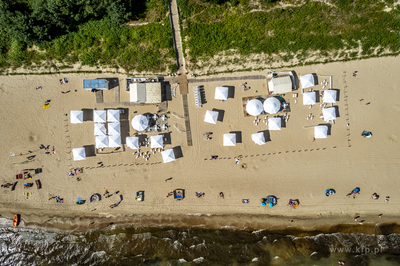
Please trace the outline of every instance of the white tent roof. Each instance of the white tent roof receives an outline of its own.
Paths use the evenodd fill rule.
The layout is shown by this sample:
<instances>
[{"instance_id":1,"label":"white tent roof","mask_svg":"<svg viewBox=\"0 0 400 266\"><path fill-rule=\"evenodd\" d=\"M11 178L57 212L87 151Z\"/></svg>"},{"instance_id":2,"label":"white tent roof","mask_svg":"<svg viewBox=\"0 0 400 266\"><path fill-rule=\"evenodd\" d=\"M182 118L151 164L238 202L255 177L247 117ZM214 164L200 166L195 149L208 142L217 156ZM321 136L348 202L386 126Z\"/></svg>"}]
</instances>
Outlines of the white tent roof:
<instances>
[{"instance_id":1,"label":"white tent roof","mask_svg":"<svg viewBox=\"0 0 400 266\"><path fill-rule=\"evenodd\" d=\"M305 92L307 93L303 93L303 105L315 105L316 103L316 92Z\"/></svg>"},{"instance_id":2,"label":"white tent roof","mask_svg":"<svg viewBox=\"0 0 400 266\"><path fill-rule=\"evenodd\" d=\"M251 115L253 116L257 116L261 114L264 110L263 105L261 101L257 99L252 99L254 100L250 100L246 105L246 112Z\"/></svg>"},{"instance_id":3,"label":"white tent roof","mask_svg":"<svg viewBox=\"0 0 400 266\"><path fill-rule=\"evenodd\" d=\"M106 123L107 113L105 110L94 110L93 117L94 124L95 123Z\"/></svg>"},{"instance_id":4,"label":"white tent roof","mask_svg":"<svg viewBox=\"0 0 400 266\"><path fill-rule=\"evenodd\" d=\"M227 100L228 98L228 89L229 91L228 87L216 87L215 94L215 99L220 100Z\"/></svg>"},{"instance_id":5,"label":"white tent roof","mask_svg":"<svg viewBox=\"0 0 400 266\"><path fill-rule=\"evenodd\" d=\"M314 77L312 74L306 74L308 75L300 76L300 81L303 89L315 86L315 82Z\"/></svg>"},{"instance_id":6,"label":"white tent roof","mask_svg":"<svg viewBox=\"0 0 400 266\"><path fill-rule=\"evenodd\" d=\"M95 146L98 150L100 148L104 148L108 147L108 136L96 136L95 139Z\"/></svg>"},{"instance_id":7,"label":"white tent roof","mask_svg":"<svg viewBox=\"0 0 400 266\"><path fill-rule=\"evenodd\" d=\"M335 90L325 90L323 96L323 102L326 103L336 103L337 95L337 91Z\"/></svg>"},{"instance_id":8,"label":"white tent roof","mask_svg":"<svg viewBox=\"0 0 400 266\"><path fill-rule=\"evenodd\" d=\"M147 117L141 114L140 114L138 115L137 115L133 118L131 123L133 128L139 131L143 131L147 129L149 125L148 126L149 121Z\"/></svg>"},{"instance_id":9,"label":"white tent roof","mask_svg":"<svg viewBox=\"0 0 400 266\"><path fill-rule=\"evenodd\" d=\"M121 127L120 123L108 123L108 135L120 135L121 133Z\"/></svg>"},{"instance_id":10,"label":"white tent roof","mask_svg":"<svg viewBox=\"0 0 400 266\"><path fill-rule=\"evenodd\" d=\"M255 144L262 145L266 144L264 134L263 132L259 132L259 133L252 134L252 140L253 140Z\"/></svg>"},{"instance_id":11,"label":"white tent roof","mask_svg":"<svg viewBox=\"0 0 400 266\"><path fill-rule=\"evenodd\" d=\"M284 76L282 77L272 78L268 83L268 88L270 92L276 94L280 94L287 93L292 91L292 81L290 76Z\"/></svg>"},{"instance_id":12,"label":"white tent roof","mask_svg":"<svg viewBox=\"0 0 400 266\"><path fill-rule=\"evenodd\" d=\"M127 147L131 148L132 149L139 149L139 138L137 137L127 137L126 139L126 143Z\"/></svg>"},{"instance_id":13,"label":"white tent roof","mask_svg":"<svg viewBox=\"0 0 400 266\"><path fill-rule=\"evenodd\" d=\"M101 123L94 123L94 135L97 136L103 136L107 135L107 133L105 125Z\"/></svg>"},{"instance_id":14,"label":"white tent roof","mask_svg":"<svg viewBox=\"0 0 400 266\"><path fill-rule=\"evenodd\" d=\"M112 136L108 136L108 147L114 148L121 147L121 136L119 135L114 135Z\"/></svg>"},{"instance_id":15,"label":"white tent roof","mask_svg":"<svg viewBox=\"0 0 400 266\"><path fill-rule=\"evenodd\" d=\"M150 139L151 144L151 148L163 148L164 141L163 140L163 135L157 135L155 136L151 136Z\"/></svg>"},{"instance_id":16,"label":"white tent roof","mask_svg":"<svg viewBox=\"0 0 400 266\"><path fill-rule=\"evenodd\" d=\"M268 121L268 129L271 130L281 130L281 122L282 122L280 117L275 117L277 118L269 118Z\"/></svg>"},{"instance_id":17,"label":"white tent roof","mask_svg":"<svg viewBox=\"0 0 400 266\"><path fill-rule=\"evenodd\" d=\"M336 118L336 111L334 107L330 107L328 108L322 109L323 117L325 122L332 121L330 120L335 120Z\"/></svg>"},{"instance_id":18,"label":"white tent roof","mask_svg":"<svg viewBox=\"0 0 400 266\"><path fill-rule=\"evenodd\" d=\"M118 110L109 109L108 111L107 109L107 122L119 122L120 120L120 111Z\"/></svg>"},{"instance_id":19,"label":"white tent roof","mask_svg":"<svg viewBox=\"0 0 400 266\"><path fill-rule=\"evenodd\" d=\"M83 123L83 111L71 111L70 114L70 121L72 124Z\"/></svg>"},{"instance_id":20,"label":"white tent roof","mask_svg":"<svg viewBox=\"0 0 400 266\"><path fill-rule=\"evenodd\" d=\"M85 148L75 148L71 151L73 151L73 155L74 161L83 160L87 159L86 158Z\"/></svg>"},{"instance_id":21,"label":"white tent roof","mask_svg":"<svg viewBox=\"0 0 400 266\"><path fill-rule=\"evenodd\" d=\"M322 125L318 126L315 126L314 129L314 135L315 139L327 138L328 128L326 125Z\"/></svg>"},{"instance_id":22,"label":"white tent roof","mask_svg":"<svg viewBox=\"0 0 400 266\"><path fill-rule=\"evenodd\" d=\"M175 161L175 155L173 151L173 149L169 149L167 150L161 152L161 153L163 160L164 163L166 163L170 162Z\"/></svg>"},{"instance_id":23,"label":"white tent roof","mask_svg":"<svg viewBox=\"0 0 400 266\"><path fill-rule=\"evenodd\" d=\"M216 124L217 122L218 117L219 113L216 111L211 111L207 110L205 115L204 117L204 121L208 123Z\"/></svg>"},{"instance_id":24,"label":"white tent roof","mask_svg":"<svg viewBox=\"0 0 400 266\"><path fill-rule=\"evenodd\" d=\"M227 133L229 134L224 134L223 137L223 146L236 146L236 134L234 133Z\"/></svg>"},{"instance_id":25,"label":"white tent roof","mask_svg":"<svg viewBox=\"0 0 400 266\"><path fill-rule=\"evenodd\" d=\"M273 114L277 113L280 109L281 108L281 104L279 100L278 99L274 97L270 97L265 100L263 105L264 107L265 112L270 113L268 114Z\"/></svg>"}]
</instances>

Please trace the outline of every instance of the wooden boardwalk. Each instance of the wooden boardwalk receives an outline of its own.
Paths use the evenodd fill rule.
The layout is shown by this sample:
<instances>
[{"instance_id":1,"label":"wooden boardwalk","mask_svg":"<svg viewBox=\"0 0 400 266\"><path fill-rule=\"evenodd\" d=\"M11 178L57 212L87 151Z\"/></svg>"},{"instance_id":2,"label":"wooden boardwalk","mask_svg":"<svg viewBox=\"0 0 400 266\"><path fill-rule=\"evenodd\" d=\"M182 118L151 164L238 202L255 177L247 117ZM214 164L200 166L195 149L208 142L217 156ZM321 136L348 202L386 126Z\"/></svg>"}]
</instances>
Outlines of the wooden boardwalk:
<instances>
[{"instance_id":1,"label":"wooden boardwalk","mask_svg":"<svg viewBox=\"0 0 400 266\"><path fill-rule=\"evenodd\" d=\"M96 103L103 103L103 91L101 90L97 91L95 93L96 100Z\"/></svg>"},{"instance_id":2,"label":"wooden boardwalk","mask_svg":"<svg viewBox=\"0 0 400 266\"><path fill-rule=\"evenodd\" d=\"M115 102L118 103L120 102L120 87L119 85L114 88L115 92Z\"/></svg>"},{"instance_id":3,"label":"wooden boardwalk","mask_svg":"<svg viewBox=\"0 0 400 266\"><path fill-rule=\"evenodd\" d=\"M185 125L186 131L185 129L187 140L187 144L188 146L192 146L192 139L190 125L189 113L188 102L187 94L182 94L183 108L185 121Z\"/></svg>"},{"instance_id":4,"label":"wooden boardwalk","mask_svg":"<svg viewBox=\"0 0 400 266\"><path fill-rule=\"evenodd\" d=\"M188 94L188 88L187 84L188 82L187 78L185 74L183 74L179 76L178 79L180 94Z\"/></svg>"},{"instance_id":5,"label":"wooden boardwalk","mask_svg":"<svg viewBox=\"0 0 400 266\"><path fill-rule=\"evenodd\" d=\"M187 80L187 83L201 83L208 82L221 81L240 80L247 80L262 79L266 79L266 77L262 75L250 75L248 76L230 77L219 77L200 79L195 79L197 78Z\"/></svg>"}]
</instances>

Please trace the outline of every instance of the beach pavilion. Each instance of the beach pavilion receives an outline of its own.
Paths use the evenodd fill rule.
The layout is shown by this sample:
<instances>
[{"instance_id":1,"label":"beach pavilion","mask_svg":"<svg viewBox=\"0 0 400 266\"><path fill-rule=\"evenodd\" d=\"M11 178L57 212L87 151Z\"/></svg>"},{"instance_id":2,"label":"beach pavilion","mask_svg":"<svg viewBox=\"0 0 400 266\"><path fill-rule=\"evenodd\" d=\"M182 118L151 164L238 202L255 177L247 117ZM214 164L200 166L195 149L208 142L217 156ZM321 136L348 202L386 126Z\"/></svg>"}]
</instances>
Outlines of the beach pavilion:
<instances>
[{"instance_id":1,"label":"beach pavilion","mask_svg":"<svg viewBox=\"0 0 400 266\"><path fill-rule=\"evenodd\" d=\"M263 132L259 132L259 133L252 134L252 139L255 144L262 145L266 144L265 137Z\"/></svg>"},{"instance_id":2,"label":"beach pavilion","mask_svg":"<svg viewBox=\"0 0 400 266\"><path fill-rule=\"evenodd\" d=\"M266 113L273 114L277 113L280 109L281 108L281 104L279 100L278 99L274 97L270 97L265 100L263 106L264 106L264 110Z\"/></svg>"},{"instance_id":3,"label":"beach pavilion","mask_svg":"<svg viewBox=\"0 0 400 266\"><path fill-rule=\"evenodd\" d=\"M118 110L111 109L107 110L107 122L114 122L118 123L120 120L120 111Z\"/></svg>"},{"instance_id":4,"label":"beach pavilion","mask_svg":"<svg viewBox=\"0 0 400 266\"><path fill-rule=\"evenodd\" d=\"M121 135L121 127L120 123L108 123L108 135Z\"/></svg>"},{"instance_id":5,"label":"beach pavilion","mask_svg":"<svg viewBox=\"0 0 400 266\"><path fill-rule=\"evenodd\" d=\"M281 125L282 119L279 117L275 117L273 118L269 118L268 121L268 129L271 130L281 130Z\"/></svg>"},{"instance_id":6,"label":"beach pavilion","mask_svg":"<svg viewBox=\"0 0 400 266\"><path fill-rule=\"evenodd\" d=\"M98 149L104 148L108 147L108 136L96 136L95 139L95 147Z\"/></svg>"},{"instance_id":7,"label":"beach pavilion","mask_svg":"<svg viewBox=\"0 0 400 266\"><path fill-rule=\"evenodd\" d=\"M126 143L127 147L131 148L132 149L139 149L139 138L137 137L127 137L126 139Z\"/></svg>"},{"instance_id":8,"label":"beach pavilion","mask_svg":"<svg viewBox=\"0 0 400 266\"><path fill-rule=\"evenodd\" d=\"M166 150L161 152L161 153L163 160L164 163L166 163L170 162L175 161L175 155L173 149L170 149Z\"/></svg>"},{"instance_id":9,"label":"beach pavilion","mask_svg":"<svg viewBox=\"0 0 400 266\"><path fill-rule=\"evenodd\" d=\"M206 113L204 117L204 122L215 124L217 123L217 121L219 113L216 111L212 111L206 110Z\"/></svg>"},{"instance_id":10,"label":"beach pavilion","mask_svg":"<svg viewBox=\"0 0 400 266\"><path fill-rule=\"evenodd\" d=\"M163 135L158 135L154 136L151 136L150 138L151 148L163 148L164 141L163 140Z\"/></svg>"},{"instance_id":11,"label":"beach pavilion","mask_svg":"<svg viewBox=\"0 0 400 266\"><path fill-rule=\"evenodd\" d=\"M315 86L315 80L313 75L311 74L306 74L308 75L300 76L300 81L302 86L302 90L303 89Z\"/></svg>"},{"instance_id":12,"label":"beach pavilion","mask_svg":"<svg viewBox=\"0 0 400 266\"><path fill-rule=\"evenodd\" d=\"M106 123L107 113L105 110L94 110L93 117L94 124L95 123Z\"/></svg>"},{"instance_id":13,"label":"beach pavilion","mask_svg":"<svg viewBox=\"0 0 400 266\"><path fill-rule=\"evenodd\" d=\"M317 139L327 138L328 132L328 127L325 125L318 125L320 126L315 126L314 129L314 138Z\"/></svg>"},{"instance_id":14,"label":"beach pavilion","mask_svg":"<svg viewBox=\"0 0 400 266\"><path fill-rule=\"evenodd\" d=\"M73 155L74 161L83 160L87 159L86 158L86 155L85 148L75 148L71 151L73 151Z\"/></svg>"},{"instance_id":15,"label":"beach pavilion","mask_svg":"<svg viewBox=\"0 0 400 266\"><path fill-rule=\"evenodd\" d=\"M223 146L236 146L236 134L234 133L227 133L229 134L224 134L223 137Z\"/></svg>"},{"instance_id":16,"label":"beach pavilion","mask_svg":"<svg viewBox=\"0 0 400 266\"><path fill-rule=\"evenodd\" d=\"M133 128L138 131L142 131L146 130L149 126L149 119L145 116L141 114L137 115L133 118L131 123Z\"/></svg>"},{"instance_id":17,"label":"beach pavilion","mask_svg":"<svg viewBox=\"0 0 400 266\"><path fill-rule=\"evenodd\" d=\"M337 95L337 91L335 90L325 90L323 96L323 102L326 103L336 103Z\"/></svg>"},{"instance_id":18,"label":"beach pavilion","mask_svg":"<svg viewBox=\"0 0 400 266\"><path fill-rule=\"evenodd\" d=\"M316 103L316 92L312 91L313 92L309 92L303 93L303 105L315 105Z\"/></svg>"},{"instance_id":19,"label":"beach pavilion","mask_svg":"<svg viewBox=\"0 0 400 266\"><path fill-rule=\"evenodd\" d=\"M227 87L216 87L215 92L215 99L224 101L228 99L228 94L229 88Z\"/></svg>"},{"instance_id":20,"label":"beach pavilion","mask_svg":"<svg viewBox=\"0 0 400 266\"><path fill-rule=\"evenodd\" d=\"M336 119L336 111L334 107L328 107L330 108L326 108L322 109L323 118L325 122L327 122L332 121Z\"/></svg>"},{"instance_id":21,"label":"beach pavilion","mask_svg":"<svg viewBox=\"0 0 400 266\"><path fill-rule=\"evenodd\" d=\"M121 147L121 136L119 135L111 135L113 136L108 136L108 147L113 148Z\"/></svg>"},{"instance_id":22,"label":"beach pavilion","mask_svg":"<svg viewBox=\"0 0 400 266\"><path fill-rule=\"evenodd\" d=\"M263 105L261 101L257 99L253 99L249 101L248 101L246 105L246 111L248 114L253 116L257 116L263 113L264 110Z\"/></svg>"},{"instance_id":23,"label":"beach pavilion","mask_svg":"<svg viewBox=\"0 0 400 266\"><path fill-rule=\"evenodd\" d=\"M73 124L83 123L83 111L71 111L70 114L70 122Z\"/></svg>"},{"instance_id":24,"label":"beach pavilion","mask_svg":"<svg viewBox=\"0 0 400 266\"><path fill-rule=\"evenodd\" d=\"M105 125L101 123L94 123L94 135L97 136L103 136L107 135L107 133Z\"/></svg>"}]
</instances>

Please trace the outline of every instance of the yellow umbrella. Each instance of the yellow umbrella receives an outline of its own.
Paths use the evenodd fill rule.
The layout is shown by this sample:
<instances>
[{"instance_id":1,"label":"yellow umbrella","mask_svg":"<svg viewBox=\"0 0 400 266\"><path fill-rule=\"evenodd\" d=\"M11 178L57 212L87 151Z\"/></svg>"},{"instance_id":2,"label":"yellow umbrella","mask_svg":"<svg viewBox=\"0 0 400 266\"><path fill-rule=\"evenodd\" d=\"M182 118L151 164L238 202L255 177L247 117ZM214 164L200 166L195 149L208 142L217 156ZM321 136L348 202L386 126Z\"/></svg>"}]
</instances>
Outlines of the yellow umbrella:
<instances>
[{"instance_id":1,"label":"yellow umbrella","mask_svg":"<svg viewBox=\"0 0 400 266\"><path fill-rule=\"evenodd\" d=\"M50 105L49 103L46 103L42 105L43 107L43 109L47 109Z\"/></svg>"}]
</instances>

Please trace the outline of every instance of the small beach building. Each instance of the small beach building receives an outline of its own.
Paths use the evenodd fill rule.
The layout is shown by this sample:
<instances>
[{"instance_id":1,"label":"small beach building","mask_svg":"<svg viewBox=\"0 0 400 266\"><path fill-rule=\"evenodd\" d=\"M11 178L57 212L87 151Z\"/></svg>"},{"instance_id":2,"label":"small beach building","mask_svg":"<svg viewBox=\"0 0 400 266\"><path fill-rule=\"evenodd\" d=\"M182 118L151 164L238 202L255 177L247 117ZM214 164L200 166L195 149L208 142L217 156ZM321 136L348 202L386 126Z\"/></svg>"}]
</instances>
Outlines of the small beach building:
<instances>
[{"instance_id":1,"label":"small beach building","mask_svg":"<svg viewBox=\"0 0 400 266\"><path fill-rule=\"evenodd\" d=\"M293 87L292 80L290 76L284 76L280 77L273 77L268 83L268 89L270 93L277 94L282 94L286 93L291 92Z\"/></svg>"},{"instance_id":2,"label":"small beach building","mask_svg":"<svg viewBox=\"0 0 400 266\"><path fill-rule=\"evenodd\" d=\"M73 124L83 123L83 111L71 111L70 114L70 122Z\"/></svg>"},{"instance_id":3,"label":"small beach building","mask_svg":"<svg viewBox=\"0 0 400 266\"><path fill-rule=\"evenodd\" d=\"M259 114L263 113L264 109L263 105L261 101L257 99L251 99L253 100L248 101L246 105L246 111L249 115L256 116L261 115Z\"/></svg>"},{"instance_id":4,"label":"small beach building","mask_svg":"<svg viewBox=\"0 0 400 266\"><path fill-rule=\"evenodd\" d=\"M94 123L94 135L97 136L103 136L107 135L107 131L105 125L106 124L100 123Z\"/></svg>"},{"instance_id":5,"label":"small beach building","mask_svg":"<svg viewBox=\"0 0 400 266\"><path fill-rule=\"evenodd\" d=\"M107 122L118 123L119 123L120 119L120 110L109 109L108 111L107 109Z\"/></svg>"},{"instance_id":6,"label":"small beach building","mask_svg":"<svg viewBox=\"0 0 400 266\"><path fill-rule=\"evenodd\" d=\"M163 140L163 135L158 135L154 136L151 136L150 138L151 148L163 148L164 141Z\"/></svg>"},{"instance_id":7,"label":"small beach building","mask_svg":"<svg viewBox=\"0 0 400 266\"><path fill-rule=\"evenodd\" d=\"M170 149L166 150L161 152L161 153L163 160L164 163L166 163L170 162L175 161L175 155L173 149Z\"/></svg>"},{"instance_id":8,"label":"small beach building","mask_svg":"<svg viewBox=\"0 0 400 266\"><path fill-rule=\"evenodd\" d=\"M119 135L111 135L113 136L108 136L108 147L113 148L121 147L121 136Z\"/></svg>"},{"instance_id":9,"label":"small beach building","mask_svg":"<svg viewBox=\"0 0 400 266\"><path fill-rule=\"evenodd\" d=\"M218 117L219 113L216 111L211 111L207 110L205 115L204 118L204 122L210 123L212 124L216 124L217 122Z\"/></svg>"},{"instance_id":10,"label":"small beach building","mask_svg":"<svg viewBox=\"0 0 400 266\"><path fill-rule=\"evenodd\" d=\"M307 92L303 93L303 105L315 105L316 103L316 92L312 91L313 92Z\"/></svg>"},{"instance_id":11,"label":"small beach building","mask_svg":"<svg viewBox=\"0 0 400 266\"><path fill-rule=\"evenodd\" d=\"M127 147L131 148L132 149L139 149L139 138L137 137L127 137L126 139L126 143Z\"/></svg>"},{"instance_id":12,"label":"small beach building","mask_svg":"<svg viewBox=\"0 0 400 266\"><path fill-rule=\"evenodd\" d=\"M234 133L227 133L229 134L224 134L223 137L223 146L236 146L236 134Z\"/></svg>"},{"instance_id":13,"label":"small beach building","mask_svg":"<svg viewBox=\"0 0 400 266\"><path fill-rule=\"evenodd\" d=\"M142 131L146 130L149 126L149 119L145 116L141 114L137 115L136 115L132 120L131 124L134 129L138 131Z\"/></svg>"},{"instance_id":14,"label":"small beach building","mask_svg":"<svg viewBox=\"0 0 400 266\"><path fill-rule=\"evenodd\" d=\"M328 107L330 108L326 108L322 109L323 118L325 122L327 122L332 121L336 119L336 109L333 107Z\"/></svg>"},{"instance_id":15,"label":"small beach building","mask_svg":"<svg viewBox=\"0 0 400 266\"><path fill-rule=\"evenodd\" d=\"M89 80L85 80L83 81L84 89L89 90L95 89L96 90L109 90L109 81L105 79L93 79Z\"/></svg>"},{"instance_id":16,"label":"small beach building","mask_svg":"<svg viewBox=\"0 0 400 266\"><path fill-rule=\"evenodd\" d=\"M268 121L268 129L271 130L281 130L281 122L282 122L280 117L275 117L273 118L269 118Z\"/></svg>"},{"instance_id":17,"label":"small beach building","mask_svg":"<svg viewBox=\"0 0 400 266\"><path fill-rule=\"evenodd\" d=\"M108 147L108 136L96 136L95 139L95 147L98 149L104 148Z\"/></svg>"},{"instance_id":18,"label":"small beach building","mask_svg":"<svg viewBox=\"0 0 400 266\"><path fill-rule=\"evenodd\" d=\"M106 123L107 114L106 110L94 110L93 117L94 124L95 123Z\"/></svg>"},{"instance_id":19,"label":"small beach building","mask_svg":"<svg viewBox=\"0 0 400 266\"><path fill-rule=\"evenodd\" d=\"M314 138L317 139L327 138L328 132L328 127L325 125L318 125L320 126L315 126L314 129Z\"/></svg>"},{"instance_id":20,"label":"small beach building","mask_svg":"<svg viewBox=\"0 0 400 266\"><path fill-rule=\"evenodd\" d=\"M159 82L150 82L148 83L133 83L129 84L130 102L142 103L153 104L157 104L162 102L162 90L161 83Z\"/></svg>"},{"instance_id":21,"label":"small beach building","mask_svg":"<svg viewBox=\"0 0 400 266\"><path fill-rule=\"evenodd\" d=\"M85 148L75 148L71 151L73 151L73 157L74 161L83 160L87 159L86 158L86 155Z\"/></svg>"},{"instance_id":22,"label":"small beach building","mask_svg":"<svg viewBox=\"0 0 400 266\"><path fill-rule=\"evenodd\" d=\"M121 135L121 124L119 123L108 123L108 135Z\"/></svg>"},{"instance_id":23,"label":"small beach building","mask_svg":"<svg viewBox=\"0 0 400 266\"><path fill-rule=\"evenodd\" d=\"M325 90L323 94L323 103L336 103L337 95L337 91L335 90Z\"/></svg>"},{"instance_id":24,"label":"small beach building","mask_svg":"<svg viewBox=\"0 0 400 266\"><path fill-rule=\"evenodd\" d=\"M215 99L224 101L228 99L228 94L229 88L227 87L216 87L215 92Z\"/></svg>"},{"instance_id":25,"label":"small beach building","mask_svg":"<svg viewBox=\"0 0 400 266\"><path fill-rule=\"evenodd\" d=\"M300 76L300 81L302 88L303 89L315 86L315 82L314 75L310 74L306 74L308 75Z\"/></svg>"},{"instance_id":26,"label":"small beach building","mask_svg":"<svg viewBox=\"0 0 400 266\"><path fill-rule=\"evenodd\" d=\"M252 139L254 143L258 145L262 145L266 144L265 137L263 132L259 132L259 133L252 134Z\"/></svg>"},{"instance_id":27,"label":"small beach building","mask_svg":"<svg viewBox=\"0 0 400 266\"><path fill-rule=\"evenodd\" d=\"M274 114L280 111L281 105L280 101L276 98L274 97L270 97L265 100L263 105L264 107L264 111L269 114Z\"/></svg>"}]
</instances>

